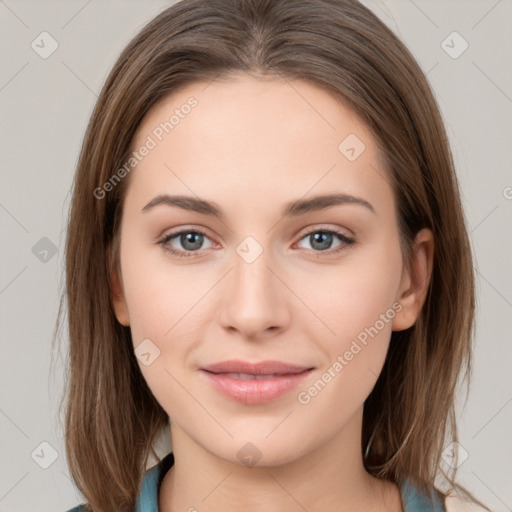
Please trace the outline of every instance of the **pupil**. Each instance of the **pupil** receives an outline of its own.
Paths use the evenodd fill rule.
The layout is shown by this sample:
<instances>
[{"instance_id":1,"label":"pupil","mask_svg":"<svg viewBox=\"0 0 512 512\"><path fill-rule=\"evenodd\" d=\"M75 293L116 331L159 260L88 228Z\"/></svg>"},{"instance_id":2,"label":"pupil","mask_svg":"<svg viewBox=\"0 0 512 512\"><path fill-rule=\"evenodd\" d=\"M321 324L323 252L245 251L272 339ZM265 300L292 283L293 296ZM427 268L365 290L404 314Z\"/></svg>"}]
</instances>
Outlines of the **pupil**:
<instances>
[{"instance_id":1,"label":"pupil","mask_svg":"<svg viewBox=\"0 0 512 512\"><path fill-rule=\"evenodd\" d=\"M332 236L331 234L327 233L316 233L312 235L314 243L316 243L318 241L322 242L322 238L326 236L326 241L325 238L323 243L320 243L320 247L317 246L316 248L321 250L329 248ZM312 245L314 248L315 246L313 242Z\"/></svg>"},{"instance_id":2,"label":"pupil","mask_svg":"<svg viewBox=\"0 0 512 512\"><path fill-rule=\"evenodd\" d=\"M191 250L199 249L201 246L201 239L202 235L198 233L187 233L186 235L182 235L182 246L188 249ZM199 238L199 243L196 239L196 241L194 245L194 240L195 236ZM193 246L188 246L189 243L193 244L191 245Z\"/></svg>"}]
</instances>

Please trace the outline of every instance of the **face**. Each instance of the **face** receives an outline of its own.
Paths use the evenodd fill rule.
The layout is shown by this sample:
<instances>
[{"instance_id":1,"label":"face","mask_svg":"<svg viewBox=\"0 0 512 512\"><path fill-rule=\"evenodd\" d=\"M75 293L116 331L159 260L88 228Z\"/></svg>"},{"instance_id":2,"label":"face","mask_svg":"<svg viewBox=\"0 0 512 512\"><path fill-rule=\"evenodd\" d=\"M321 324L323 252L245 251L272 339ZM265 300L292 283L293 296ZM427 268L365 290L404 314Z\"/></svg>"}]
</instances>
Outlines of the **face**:
<instances>
[{"instance_id":1,"label":"face","mask_svg":"<svg viewBox=\"0 0 512 512\"><path fill-rule=\"evenodd\" d=\"M121 226L120 275L113 273L114 305L118 321L130 327L140 369L155 397L171 418L171 429L178 428L205 450L225 460L240 463L240 454L252 442L262 462L272 465L292 460L327 443L357 415L375 384L384 363L392 330L403 330L415 322L424 295L404 269L392 188L372 134L356 115L324 91L303 81L265 80L239 75L222 82L197 83L169 96L150 111L139 126L133 146L142 155L130 173ZM308 370L302 373L252 380L206 372L204 367L229 360L250 362L279 361ZM310 202L314 197L339 195L339 201ZM420 264L429 258L418 257L417 280L429 270ZM164 195L191 198L176 202ZM281 372L273 368L266 373L291 373L287 367Z\"/></svg>"}]
</instances>

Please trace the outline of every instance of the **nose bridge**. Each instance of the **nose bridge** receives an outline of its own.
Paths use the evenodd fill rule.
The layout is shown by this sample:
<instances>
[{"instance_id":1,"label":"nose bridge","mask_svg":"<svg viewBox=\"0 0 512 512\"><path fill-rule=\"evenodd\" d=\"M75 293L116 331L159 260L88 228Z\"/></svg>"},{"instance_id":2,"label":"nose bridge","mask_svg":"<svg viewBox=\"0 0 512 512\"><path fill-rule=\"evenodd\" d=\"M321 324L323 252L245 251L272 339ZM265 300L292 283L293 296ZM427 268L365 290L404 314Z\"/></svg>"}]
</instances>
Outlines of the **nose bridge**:
<instances>
[{"instance_id":1,"label":"nose bridge","mask_svg":"<svg viewBox=\"0 0 512 512\"><path fill-rule=\"evenodd\" d=\"M235 249L233 260L234 267L228 279L228 284L222 301L221 320L224 327L234 328L248 336L254 336L271 328L281 328L286 320L287 316L282 292L279 288L283 286L279 279L274 275L275 270L271 270L275 262L271 250L258 241L255 236L246 236ZM267 242L271 237L266 237Z\"/></svg>"}]
</instances>

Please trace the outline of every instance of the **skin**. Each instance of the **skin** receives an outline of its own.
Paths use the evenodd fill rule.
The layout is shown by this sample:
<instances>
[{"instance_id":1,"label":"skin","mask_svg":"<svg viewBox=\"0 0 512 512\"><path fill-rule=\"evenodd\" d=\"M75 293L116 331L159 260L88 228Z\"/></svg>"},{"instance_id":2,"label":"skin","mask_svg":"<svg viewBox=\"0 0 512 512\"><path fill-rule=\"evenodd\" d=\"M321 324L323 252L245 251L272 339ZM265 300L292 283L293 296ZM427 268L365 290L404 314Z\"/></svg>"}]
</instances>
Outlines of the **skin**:
<instances>
[{"instance_id":1,"label":"skin","mask_svg":"<svg viewBox=\"0 0 512 512\"><path fill-rule=\"evenodd\" d=\"M228 80L194 84L165 98L145 116L135 136L134 147L139 148L154 129L193 95L199 104L132 170L121 222L120 273L111 275L114 308L119 322L130 327L135 348L148 337L161 353L149 366L138 364L153 394L169 415L175 463L162 482L158 503L163 512L192 510L225 511L402 511L398 485L371 477L362 466L361 437L363 403L372 390L384 364L392 330L403 330L414 324L424 302L431 273L434 242L430 230L419 231L410 274L403 265L393 193L372 133L354 113L326 92L306 82L232 75ZM303 385L272 402L259 405L244 405L218 394L201 376L199 367L232 358L254 361L274 359L316 368ZM403 307L306 406L298 402L297 392L308 389L351 345L363 328L371 326L395 303ZM363 198L373 206L375 213L360 205L345 204L295 217L281 215L281 207L290 200L340 192ZM162 193L186 195L214 201L224 212L224 220L162 204L144 213L141 208ZM178 236L168 242L173 248L200 256L181 258L166 252L158 240L165 235L196 227L208 232L201 247L195 251ZM317 227L318 231L336 229L357 242L334 254L344 243L335 236L324 251L306 232ZM349 161L337 148L348 134L355 134L367 147L355 161ZM250 234L264 251L250 264L237 253L237 246ZM250 441L262 454L253 467L244 465L236 455Z\"/></svg>"}]
</instances>

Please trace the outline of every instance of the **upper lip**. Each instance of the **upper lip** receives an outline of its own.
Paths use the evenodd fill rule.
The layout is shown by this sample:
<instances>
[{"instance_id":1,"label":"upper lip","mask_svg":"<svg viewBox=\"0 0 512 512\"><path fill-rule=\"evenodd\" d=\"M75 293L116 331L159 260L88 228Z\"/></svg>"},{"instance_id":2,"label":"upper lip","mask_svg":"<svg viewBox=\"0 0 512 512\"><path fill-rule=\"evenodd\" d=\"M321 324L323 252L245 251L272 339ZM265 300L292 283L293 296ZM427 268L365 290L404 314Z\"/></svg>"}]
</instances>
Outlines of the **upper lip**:
<instances>
[{"instance_id":1,"label":"upper lip","mask_svg":"<svg viewBox=\"0 0 512 512\"><path fill-rule=\"evenodd\" d=\"M214 373L240 373L256 375L284 375L301 373L312 368L308 366L302 366L279 361L269 360L253 363L240 360L228 360L206 366L201 369Z\"/></svg>"}]
</instances>

